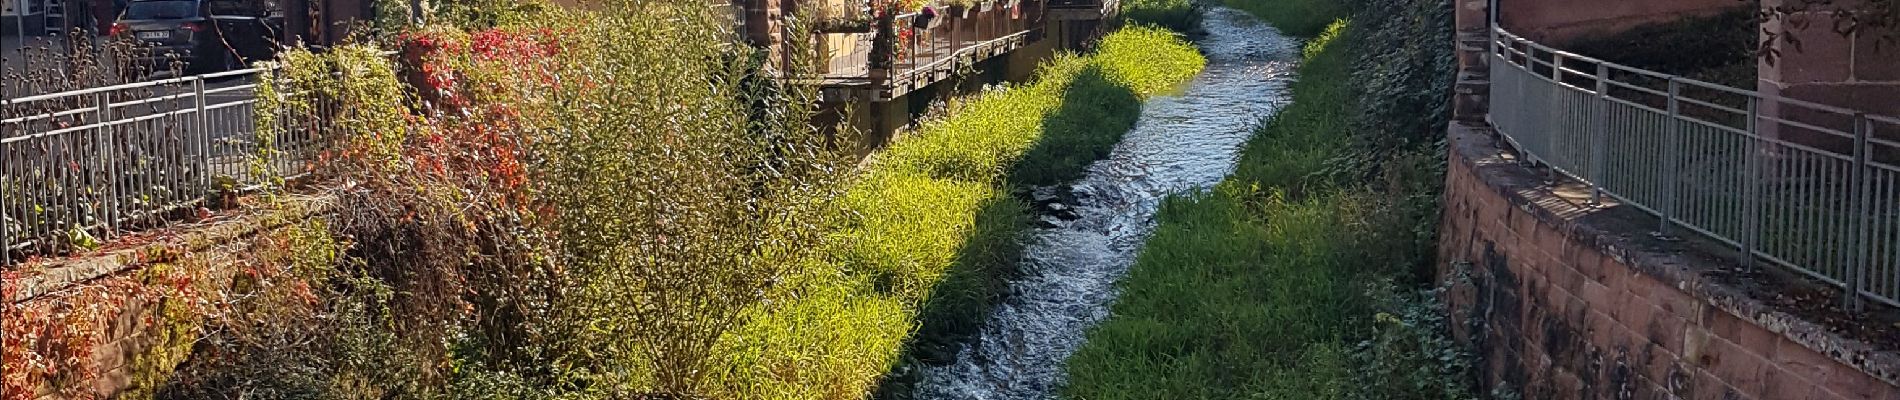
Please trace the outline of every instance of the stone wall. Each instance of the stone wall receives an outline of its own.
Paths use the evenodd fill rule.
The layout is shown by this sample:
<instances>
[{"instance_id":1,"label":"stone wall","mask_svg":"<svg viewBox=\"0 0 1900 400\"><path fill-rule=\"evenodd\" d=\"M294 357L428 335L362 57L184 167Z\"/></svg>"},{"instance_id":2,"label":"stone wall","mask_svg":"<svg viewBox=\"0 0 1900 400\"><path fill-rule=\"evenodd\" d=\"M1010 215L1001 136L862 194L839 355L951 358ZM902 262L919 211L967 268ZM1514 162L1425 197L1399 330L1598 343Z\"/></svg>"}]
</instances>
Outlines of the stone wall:
<instances>
[{"instance_id":1,"label":"stone wall","mask_svg":"<svg viewBox=\"0 0 1900 400\"><path fill-rule=\"evenodd\" d=\"M34 331L38 340L26 349L0 348L6 368L18 368L17 357L60 358L39 363L44 370L25 377L20 370L4 370L8 378L24 379L31 388L0 393L0 400L51 400L109 398L144 398L169 378L172 370L189 357L205 317L195 309L218 300L210 297L228 288L240 271L268 261L272 238L287 228L321 216L332 209L332 196L286 196L268 206L235 211L201 221L115 239L124 244L79 257L32 262L14 268L21 273L6 276L4 296L0 296L0 311L9 319L0 335Z\"/></svg>"},{"instance_id":2,"label":"stone wall","mask_svg":"<svg viewBox=\"0 0 1900 400\"><path fill-rule=\"evenodd\" d=\"M1536 41L1557 44L1577 37L1616 32L1640 25L1673 21L1690 15L1712 15L1746 4L1733 0L1497 0L1502 11L1499 15L1500 23L1507 29Z\"/></svg>"},{"instance_id":3,"label":"stone wall","mask_svg":"<svg viewBox=\"0 0 1900 400\"><path fill-rule=\"evenodd\" d=\"M1758 81L1756 89L1766 96L1780 96L1863 112L1900 117L1900 47L1900 45L1879 42L1880 32L1856 32L1850 35L1836 33L1837 20L1832 10L1815 10L1790 14L1764 22L1762 40L1791 35L1799 40L1799 47L1782 40L1773 40L1773 47L1778 57L1772 59L1764 58L1758 65ZM1760 106L1765 116L1790 119L1851 133L1851 123L1838 114L1814 112L1804 107L1767 102ZM1799 129L1781 129L1777 124L1763 123L1764 135L1816 145ZM1777 7L1788 0L1763 0L1763 7ZM1839 7L1854 8L1855 1L1841 1ZM1826 146L1833 150L1847 150L1834 146Z\"/></svg>"},{"instance_id":4,"label":"stone wall","mask_svg":"<svg viewBox=\"0 0 1900 400\"><path fill-rule=\"evenodd\" d=\"M1440 246L1441 274L1449 283L1456 337L1478 345L1485 385L1515 388L1527 399L1900 399L1900 352L1880 344L1882 334L1891 340L1896 328L1879 325L1858 335L1818 324L1813 313L1791 311L1766 296L1796 292L1784 287L1751 287L1748 279L1735 279L1738 268L1729 259L1698 251L1693 240L1669 241L1650 238L1657 220L1627 207L1589 207L1582 204L1589 191L1552 181L1515 161L1482 124L1455 124L1450 130L1450 154Z\"/></svg>"}]
</instances>

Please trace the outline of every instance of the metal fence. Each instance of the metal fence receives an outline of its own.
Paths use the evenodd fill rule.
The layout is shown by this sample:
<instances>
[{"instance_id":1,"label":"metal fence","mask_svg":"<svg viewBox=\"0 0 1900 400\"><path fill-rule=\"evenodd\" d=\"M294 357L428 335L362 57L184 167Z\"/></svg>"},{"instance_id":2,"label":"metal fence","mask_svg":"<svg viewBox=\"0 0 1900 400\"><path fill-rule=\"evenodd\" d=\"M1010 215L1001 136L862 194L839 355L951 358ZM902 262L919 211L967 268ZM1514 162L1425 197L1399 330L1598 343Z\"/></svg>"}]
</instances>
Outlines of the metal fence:
<instances>
[{"instance_id":1,"label":"metal fence","mask_svg":"<svg viewBox=\"0 0 1900 400\"><path fill-rule=\"evenodd\" d=\"M901 37L895 44L899 47L890 76L891 81L915 80L918 76L937 72L952 64L960 57L1006 47L1030 33L1035 27L1029 19L1016 17L1004 12L973 12L974 16L968 18L945 11L926 26L916 26L918 13L909 13L896 16L896 29ZM852 78L869 79L872 42L876 33L839 34L844 38L828 48L827 65L823 72L827 78Z\"/></svg>"},{"instance_id":2,"label":"metal fence","mask_svg":"<svg viewBox=\"0 0 1900 400\"><path fill-rule=\"evenodd\" d=\"M1491 122L1523 157L1586 183L1601 201L1637 208L1659 217L1658 231L1667 236L1685 229L1732 247L1747 267L1762 261L1791 269L1855 294L1844 296L1848 309L1861 309L1866 298L1900 307L1900 166L1900 119L1770 95L1620 65L1561 51L1495 28L1491 53Z\"/></svg>"},{"instance_id":3,"label":"metal fence","mask_svg":"<svg viewBox=\"0 0 1900 400\"><path fill-rule=\"evenodd\" d=\"M0 231L0 266L9 265L21 255L54 254L108 240L125 230L161 224L182 212L189 212L217 194L250 189L275 179L301 176L316 135L309 129L258 129L256 89L260 79L275 77L275 70L264 68L160 80L20 98L0 102ZM276 117L283 128L313 120L310 115Z\"/></svg>"}]
</instances>

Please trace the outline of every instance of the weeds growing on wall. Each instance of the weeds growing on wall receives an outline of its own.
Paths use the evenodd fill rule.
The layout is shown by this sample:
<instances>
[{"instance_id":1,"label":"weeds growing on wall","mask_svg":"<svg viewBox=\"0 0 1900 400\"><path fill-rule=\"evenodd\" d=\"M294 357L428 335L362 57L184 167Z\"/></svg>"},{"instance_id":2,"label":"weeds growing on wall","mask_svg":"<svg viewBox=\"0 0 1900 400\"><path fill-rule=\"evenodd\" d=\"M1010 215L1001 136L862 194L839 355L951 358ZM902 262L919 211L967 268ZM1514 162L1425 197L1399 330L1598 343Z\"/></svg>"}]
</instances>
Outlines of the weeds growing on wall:
<instances>
[{"instance_id":1,"label":"weeds growing on wall","mask_svg":"<svg viewBox=\"0 0 1900 400\"><path fill-rule=\"evenodd\" d=\"M1448 339L1442 313L1419 271L1431 268L1438 189L1443 169L1440 149L1450 82L1449 10L1443 1L1369 0L1331 12L1288 13L1315 7L1337 7L1336 3L1293 0L1236 1L1228 4L1255 13L1289 32L1312 32L1291 104L1269 120L1248 144L1233 176L1209 192L1168 201L1159 215L1160 224L1125 280L1111 315L1069 362L1070 384L1063 394L1075 399L1224 398L1444 399L1477 397L1468 352ZM1355 9L1353 23L1318 19Z\"/></svg>"}]
</instances>

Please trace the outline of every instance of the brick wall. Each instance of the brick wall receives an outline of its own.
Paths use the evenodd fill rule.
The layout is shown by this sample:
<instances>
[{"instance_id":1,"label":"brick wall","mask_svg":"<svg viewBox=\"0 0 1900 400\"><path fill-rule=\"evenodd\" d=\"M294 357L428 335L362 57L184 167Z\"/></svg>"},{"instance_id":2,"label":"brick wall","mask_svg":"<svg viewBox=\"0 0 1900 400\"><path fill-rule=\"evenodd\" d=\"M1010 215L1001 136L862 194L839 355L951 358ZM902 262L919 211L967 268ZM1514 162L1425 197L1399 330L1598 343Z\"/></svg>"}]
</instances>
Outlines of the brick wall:
<instances>
[{"instance_id":1,"label":"brick wall","mask_svg":"<svg viewBox=\"0 0 1900 400\"><path fill-rule=\"evenodd\" d=\"M1729 266L1723 259L1684 249L1684 243L1650 239L1655 220L1623 207L1589 208L1577 205L1578 191L1548 182L1501 151L1483 125L1453 125L1441 236L1441 276L1450 281L1457 338L1478 344L1486 385L1515 387L1527 399L1900 399L1900 353L1841 335L1760 302L1721 278Z\"/></svg>"}]
</instances>

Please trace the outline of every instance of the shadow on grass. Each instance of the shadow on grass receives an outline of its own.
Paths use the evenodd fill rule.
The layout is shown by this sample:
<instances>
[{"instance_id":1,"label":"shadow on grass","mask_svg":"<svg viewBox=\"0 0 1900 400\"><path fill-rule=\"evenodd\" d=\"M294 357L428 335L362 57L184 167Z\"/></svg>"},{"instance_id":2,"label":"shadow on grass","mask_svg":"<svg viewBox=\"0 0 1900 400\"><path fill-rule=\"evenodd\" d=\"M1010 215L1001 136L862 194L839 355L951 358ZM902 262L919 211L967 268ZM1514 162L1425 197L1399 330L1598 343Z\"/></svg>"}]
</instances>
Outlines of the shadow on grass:
<instances>
[{"instance_id":1,"label":"shadow on grass","mask_svg":"<svg viewBox=\"0 0 1900 400\"><path fill-rule=\"evenodd\" d=\"M1002 300L1009 282L1022 275L1018 266L1034 210L1029 200L1006 195L988 199L976 216L976 224L942 280L932 290L919 315L921 325L908 341L904 355L879 385L874 399L910 399L913 387L921 377L914 365L945 365L953 362L960 347L974 339L995 305ZM1028 187L1067 183L1084 176L1088 165L1107 156L1138 119L1142 103L1134 91L1113 81L1097 65L1084 68L1062 91L1062 101L1056 110L1044 117L1039 127L1044 132L1004 178L1012 192L1025 192Z\"/></svg>"},{"instance_id":2,"label":"shadow on grass","mask_svg":"<svg viewBox=\"0 0 1900 400\"><path fill-rule=\"evenodd\" d=\"M1058 109L1044 119L1040 128L1045 132L1008 174L1008 181L1019 185L1040 186L1071 182L1082 177L1088 165L1107 156L1126 133L1136 125L1141 109L1141 99L1130 89L1114 82L1099 67L1090 66L1079 73L1064 91L1064 99Z\"/></svg>"}]
</instances>

